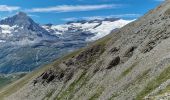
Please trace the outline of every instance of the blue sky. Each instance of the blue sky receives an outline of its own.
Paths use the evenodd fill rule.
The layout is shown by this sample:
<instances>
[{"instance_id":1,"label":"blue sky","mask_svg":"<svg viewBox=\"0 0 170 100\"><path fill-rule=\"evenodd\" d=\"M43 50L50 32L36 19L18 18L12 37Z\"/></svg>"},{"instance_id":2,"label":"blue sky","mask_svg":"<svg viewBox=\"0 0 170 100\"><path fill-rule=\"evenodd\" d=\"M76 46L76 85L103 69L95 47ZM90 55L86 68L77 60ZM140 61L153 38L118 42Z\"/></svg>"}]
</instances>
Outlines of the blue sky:
<instances>
[{"instance_id":1,"label":"blue sky","mask_svg":"<svg viewBox=\"0 0 170 100\"><path fill-rule=\"evenodd\" d=\"M49 23L58 24L65 23L65 22L73 20L86 19L103 18L108 17L118 17L124 19L135 19L141 16L147 12L149 10L155 7L160 4L163 0L0 0L0 17L1 19L7 17L7 16L11 16L15 14L19 11L23 11L25 12L37 22L41 24Z\"/></svg>"}]
</instances>

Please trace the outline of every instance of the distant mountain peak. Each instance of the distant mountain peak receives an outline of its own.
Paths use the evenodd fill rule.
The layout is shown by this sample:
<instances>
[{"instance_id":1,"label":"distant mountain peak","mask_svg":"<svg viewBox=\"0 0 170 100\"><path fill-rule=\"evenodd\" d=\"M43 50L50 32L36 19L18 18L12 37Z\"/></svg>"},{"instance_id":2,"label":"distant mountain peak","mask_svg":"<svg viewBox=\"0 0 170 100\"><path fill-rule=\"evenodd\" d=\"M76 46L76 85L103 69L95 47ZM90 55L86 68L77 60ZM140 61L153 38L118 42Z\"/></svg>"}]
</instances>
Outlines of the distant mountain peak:
<instances>
[{"instance_id":1,"label":"distant mountain peak","mask_svg":"<svg viewBox=\"0 0 170 100\"><path fill-rule=\"evenodd\" d=\"M26 13L24 12L18 12L17 15L23 17L28 17Z\"/></svg>"},{"instance_id":2,"label":"distant mountain peak","mask_svg":"<svg viewBox=\"0 0 170 100\"><path fill-rule=\"evenodd\" d=\"M1 26L2 25L6 25L13 26L15 25L19 26L23 27L21 26L26 27L27 27L33 23L35 22L28 16L27 15L27 14L23 12L20 12L15 15L11 17L9 17L5 19L0 21Z\"/></svg>"},{"instance_id":3,"label":"distant mountain peak","mask_svg":"<svg viewBox=\"0 0 170 100\"><path fill-rule=\"evenodd\" d=\"M3 34L7 33L14 34L12 35L7 35L7 36L5 35L3 39L5 39L9 40L9 39L5 37L9 37L10 39L15 41L17 39L15 38L22 40L24 38L28 38L28 37L32 39L33 38L38 41L41 40L46 40L50 38L50 39L53 38L57 38L53 36L52 37L50 33L43 28L38 24L31 19L26 13L22 12L18 12L16 15L12 16L0 21L0 26L1 24L0 31L1 29ZM17 34L17 35L15 34L16 32Z\"/></svg>"}]
</instances>

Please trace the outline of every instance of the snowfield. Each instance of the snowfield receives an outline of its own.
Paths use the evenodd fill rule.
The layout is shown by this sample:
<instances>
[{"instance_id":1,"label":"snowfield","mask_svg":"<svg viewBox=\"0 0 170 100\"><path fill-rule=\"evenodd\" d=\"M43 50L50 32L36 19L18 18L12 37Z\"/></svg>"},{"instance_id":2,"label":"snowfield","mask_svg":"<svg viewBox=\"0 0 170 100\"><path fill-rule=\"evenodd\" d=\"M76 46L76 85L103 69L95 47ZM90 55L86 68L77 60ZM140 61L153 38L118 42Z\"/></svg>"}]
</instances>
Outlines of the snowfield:
<instances>
[{"instance_id":1,"label":"snowfield","mask_svg":"<svg viewBox=\"0 0 170 100\"><path fill-rule=\"evenodd\" d=\"M94 33L95 36L91 37L86 39L86 41L94 41L107 35L113 30L119 28L120 28L133 21L135 20L127 20L119 19L121 20L113 21L106 21L96 22L98 21L94 22L88 22L88 21L85 23L73 23L60 25L44 26L46 25L42 26L42 27L46 29L49 32L51 32L56 35L61 35L67 33L70 29L77 30L81 30L83 32L87 32Z\"/></svg>"}]
</instances>

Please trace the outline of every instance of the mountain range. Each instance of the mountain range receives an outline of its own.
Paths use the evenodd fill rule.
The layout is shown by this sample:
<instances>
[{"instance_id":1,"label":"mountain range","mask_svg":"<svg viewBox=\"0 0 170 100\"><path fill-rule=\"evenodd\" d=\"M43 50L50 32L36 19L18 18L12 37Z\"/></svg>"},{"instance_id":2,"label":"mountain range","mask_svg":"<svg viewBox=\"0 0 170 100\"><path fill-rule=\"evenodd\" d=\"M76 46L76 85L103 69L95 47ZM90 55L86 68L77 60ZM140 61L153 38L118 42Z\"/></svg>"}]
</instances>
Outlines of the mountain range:
<instances>
[{"instance_id":1,"label":"mountain range","mask_svg":"<svg viewBox=\"0 0 170 100\"><path fill-rule=\"evenodd\" d=\"M170 98L170 54L170 0L166 0L166 1L154 9L145 14L145 15L121 28L111 31L111 33L102 38L90 43L85 47L75 51L56 60L51 63L32 72L27 75L21 79L8 86L0 91L0 98L7 100L169 100ZM81 30L84 23L86 27L87 26L84 21L78 24L75 22L70 22L67 24L73 24L79 26ZM68 31L67 25L61 26L63 27L55 28L58 30L64 30ZM46 25L44 26L47 31L51 31L52 25ZM56 36L60 39L63 38L57 32ZM93 40L93 38L89 36L88 40ZM88 29L87 27L88 32L94 29ZM66 31L59 31L60 34ZM56 34L56 30L52 31Z\"/></svg>"},{"instance_id":2,"label":"mountain range","mask_svg":"<svg viewBox=\"0 0 170 100\"><path fill-rule=\"evenodd\" d=\"M70 22L66 24L60 25L54 25L50 24L42 25L38 24L30 18L27 14L23 12L20 12L15 15L4 19L0 21L0 53L1 51L0 58L0 73L5 74L24 72L29 72L39 67L49 63L61 56L67 53L77 49L83 47L89 43L108 34L113 30L121 27L125 25L131 21L128 21L115 18L109 19L109 18L101 20L94 20L84 21Z\"/></svg>"}]
</instances>

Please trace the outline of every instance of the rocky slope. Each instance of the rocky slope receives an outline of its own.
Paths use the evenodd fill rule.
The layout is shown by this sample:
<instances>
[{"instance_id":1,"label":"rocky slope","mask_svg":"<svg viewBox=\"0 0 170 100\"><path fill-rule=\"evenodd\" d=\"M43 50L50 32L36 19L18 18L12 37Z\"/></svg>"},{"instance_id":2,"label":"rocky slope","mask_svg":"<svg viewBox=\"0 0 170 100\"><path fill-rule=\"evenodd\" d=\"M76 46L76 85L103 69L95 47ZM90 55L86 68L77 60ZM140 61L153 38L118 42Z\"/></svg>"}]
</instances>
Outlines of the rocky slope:
<instances>
[{"instance_id":1,"label":"rocky slope","mask_svg":"<svg viewBox=\"0 0 170 100\"><path fill-rule=\"evenodd\" d=\"M87 47L74 52L40 69L33 72L22 79L11 85L3 89L0 93L0 98L3 98L7 100L140 100L144 99L149 100L166 100L170 99L170 80L170 36L170 0L167 0L162 4L158 7L150 11L142 17L120 29L93 43L92 43Z\"/></svg>"}]
</instances>

